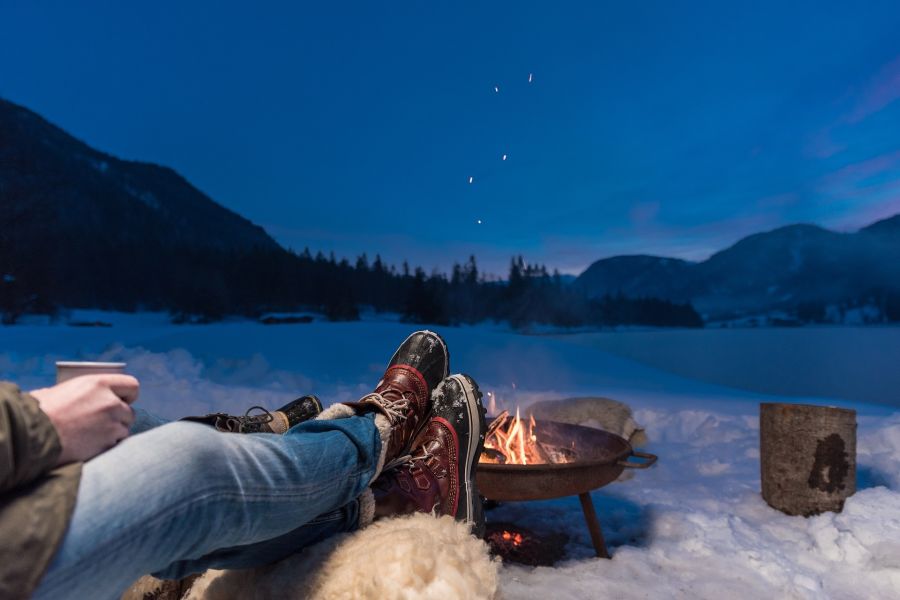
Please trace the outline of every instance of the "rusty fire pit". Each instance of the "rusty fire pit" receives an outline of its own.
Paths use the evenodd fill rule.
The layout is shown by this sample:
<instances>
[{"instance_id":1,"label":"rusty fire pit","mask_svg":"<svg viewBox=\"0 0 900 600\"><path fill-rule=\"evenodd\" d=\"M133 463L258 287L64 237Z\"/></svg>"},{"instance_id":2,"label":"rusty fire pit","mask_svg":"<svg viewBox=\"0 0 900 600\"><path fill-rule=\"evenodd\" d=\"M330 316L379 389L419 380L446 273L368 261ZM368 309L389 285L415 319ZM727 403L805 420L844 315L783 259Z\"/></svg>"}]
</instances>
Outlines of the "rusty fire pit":
<instances>
[{"instance_id":1,"label":"rusty fire pit","mask_svg":"<svg viewBox=\"0 0 900 600\"><path fill-rule=\"evenodd\" d=\"M627 468L646 469L657 461L656 455L633 450L629 442L620 436L598 429L544 420L534 421L534 432L537 442L556 448L570 448L568 462L529 464L502 464L479 462L476 478L480 493L487 499L499 501L518 501L550 499L578 494L597 557L609 558L597 516L589 492L613 481ZM645 462L631 462L628 458L640 458Z\"/></svg>"}]
</instances>

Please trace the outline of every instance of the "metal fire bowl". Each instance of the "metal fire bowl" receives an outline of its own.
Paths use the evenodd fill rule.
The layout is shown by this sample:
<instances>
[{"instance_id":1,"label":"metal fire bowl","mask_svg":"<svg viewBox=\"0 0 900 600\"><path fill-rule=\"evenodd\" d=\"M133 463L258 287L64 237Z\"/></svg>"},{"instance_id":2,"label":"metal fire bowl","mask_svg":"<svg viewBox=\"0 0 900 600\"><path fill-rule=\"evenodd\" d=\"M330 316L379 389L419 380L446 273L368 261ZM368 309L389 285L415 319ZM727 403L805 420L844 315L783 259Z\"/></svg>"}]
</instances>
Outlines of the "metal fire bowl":
<instances>
[{"instance_id":1,"label":"metal fire bowl","mask_svg":"<svg viewBox=\"0 0 900 600\"><path fill-rule=\"evenodd\" d=\"M535 431L539 441L569 448L574 440L577 460L569 463L557 464L513 465L478 463L476 475L478 490L486 498L499 501L513 501L536 500L583 494L611 483L627 468L644 469L655 463L657 459L655 455L634 451L628 441L617 435L598 429L546 420L536 420ZM642 458L647 462L629 462L630 457Z\"/></svg>"}]
</instances>

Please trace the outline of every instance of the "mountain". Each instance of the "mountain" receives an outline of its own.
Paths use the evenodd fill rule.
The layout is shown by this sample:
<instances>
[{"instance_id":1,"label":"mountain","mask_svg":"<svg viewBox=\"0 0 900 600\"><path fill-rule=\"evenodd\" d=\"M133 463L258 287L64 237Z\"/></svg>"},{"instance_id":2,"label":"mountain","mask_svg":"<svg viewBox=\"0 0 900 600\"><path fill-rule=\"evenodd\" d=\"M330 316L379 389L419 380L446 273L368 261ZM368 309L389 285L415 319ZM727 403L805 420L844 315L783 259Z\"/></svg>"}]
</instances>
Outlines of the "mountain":
<instances>
[{"instance_id":1,"label":"mountain","mask_svg":"<svg viewBox=\"0 0 900 600\"><path fill-rule=\"evenodd\" d=\"M682 301L691 297L689 282L692 263L683 260L644 255L618 256L595 262L576 279L572 284L589 291L592 296L597 296L622 294L629 297L665 297Z\"/></svg>"},{"instance_id":2,"label":"mountain","mask_svg":"<svg viewBox=\"0 0 900 600\"><path fill-rule=\"evenodd\" d=\"M171 169L148 163L125 161L93 149L24 107L0 99L0 196L3 200L3 218L9 220L11 214L23 220L22 226L34 225L40 228L40 235L78 236L87 233L97 234L113 241L136 241L151 235L162 244L227 249L254 247L273 249L279 246L263 229L213 201Z\"/></svg>"},{"instance_id":3,"label":"mountain","mask_svg":"<svg viewBox=\"0 0 900 600\"><path fill-rule=\"evenodd\" d=\"M796 311L799 307L818 306L866 301L870 297L900 294L900 215L870 225L855 233L838 233L813 225L797 224L749 236L704 261L695 263L654 256L622 256L599 260L588 267L573 284L593 297L619 293L632 297L653 297L682 302L688 301L709 318L724 318L775 310Z\"/></svg>"},{"instance_id":4,"label":"mountain","mask_svg":"<svg viewBox=\"0 0 900 600\"><path fill-rule=\"evenodd\" d=\"M900 235L900 214L881 220L861 229L859 233L864 233L867 235L882 235L895 236Z\"/></svg>"},{"instance_id":5,"label":"mountain","mask_svg":"<svg viewBox=\"0 0 900 600\"><path fill-rule=\"evenodd\" d=\"M187 284L190 274L208 267L213 255L244 254L249 252L286 253L262 228L213 201L171 169L153 164L121 160L92 148L27 109L0 98L0 275L8 283L15 281L56 303L68 306L128 307L138 295L120 288L139 285L149 306L158 306ZM118 282L118 289L109 289L111 281Z\"/></svg>"}]
</instances>

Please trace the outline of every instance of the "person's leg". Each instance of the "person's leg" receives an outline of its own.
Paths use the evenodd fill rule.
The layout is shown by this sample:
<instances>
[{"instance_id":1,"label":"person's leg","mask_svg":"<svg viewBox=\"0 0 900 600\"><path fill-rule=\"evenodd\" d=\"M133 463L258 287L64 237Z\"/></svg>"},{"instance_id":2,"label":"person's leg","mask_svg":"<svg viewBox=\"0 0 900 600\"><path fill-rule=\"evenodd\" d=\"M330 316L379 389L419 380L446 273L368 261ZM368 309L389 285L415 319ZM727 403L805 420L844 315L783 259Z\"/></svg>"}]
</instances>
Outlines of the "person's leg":
<instances>
[{"instance_id":1,"label":"person's leg","mask_svg":"<svg viewBox=\"0 0 900 600\"><path fill-rule=\"evenodd\" d=\"M298 552L302 549L317 543L339 533L350 532L358 529L360 514L360 501L356 500L338 509L319 516L298 528L276 538L253 544L220 549L197 559L176 562L160 571L152 574L159 579L179 579L193 573L200 573L210 569L243 569L267 565L280 561Z\"/></svg>"},{"instance_id":2,"label":"person's leg","mask_svg":"<svg viewBox=\"0 0 900 600\"><path fill-rule=\"evenodd\" d=\"M139 576L167 568L175 562L199 559L219 550L276 539L298 530L301 526L358 498L375 476L383 444L372 415L331 420L319 420L303 423L282 436L266 434L226 435L198 423L173 422L130 437L116 447L85 464L74 515L62 544L36 593L35 598L115 597Z\"/></svg>"},{"instance_id":3,"label":"person's leg","mask_svg":"<svg viewBox=\"0 0 900 600\"><path fill-rule=\"evenodd\" d=\"M209 569L241 569L270 564L281 560L305 547L316 543L336 534L355 530L359 522L359 500L353 500L345 506L318 516L311 521L281 536L253 544L218 549L198 559L176 561L167 567L152 574L161 579L179 579L193 573L199 573ZM131 434L136 435L165 424L171 421L135 407L135 420L131 428Z\"/></svg>"},{"instance_id":4,"label":"person's leg","mask_svg":"<svg viewBox=\"0 0 900 600\"><path fill-rule=\"evenodd\" d=\"M170 421L140 408L134 408L135 419L130 429L130 434L135 435L163 425Z\"/></svg>"},{"instance_id":5,"label":"person's leg","mask_svg":"<svg viewBox=\"0 0 900 600\"><path fill-rule=\"evenodd\" d=\"M210 568L223 569L240 569L270 564L335 534L357 529L359 506L368 503L374 519L417 511L449 515L471 524L476 536L482 536L484 527L484 514L475 479L476 466L483 447L483 436L486 429L480 391L476 382L466 375L454 375L442 381L434 392L431 419L416 439L409 457L381 475L372 485L372 493L367 493L343 508L326 514L278 538L252 545L221 549L197 560L177 562L155 576L174 579Z\"/></svg>"}]
</instances>

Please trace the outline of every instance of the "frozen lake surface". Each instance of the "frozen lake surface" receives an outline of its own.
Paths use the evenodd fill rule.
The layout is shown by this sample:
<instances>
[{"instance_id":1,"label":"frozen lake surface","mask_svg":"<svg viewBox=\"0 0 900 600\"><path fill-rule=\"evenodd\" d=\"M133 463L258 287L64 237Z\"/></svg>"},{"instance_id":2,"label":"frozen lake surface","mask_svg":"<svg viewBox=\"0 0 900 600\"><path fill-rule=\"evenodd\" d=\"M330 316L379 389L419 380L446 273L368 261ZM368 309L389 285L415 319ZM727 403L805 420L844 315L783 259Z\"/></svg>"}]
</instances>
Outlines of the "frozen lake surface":
<instances>
[{"instance_id":1,"label":"frozen lake surface","mask_svg":"<svg viewBox=\"0 0 900 600\"><path fill-rule=\"evenodd\" d=\"M834 398L900 406L900 326L854 327L829 327L632 331L580 334L558 338L596 348L663 370L694 379L769 394L803 397Z\"/></svg>"}]
</instances>

